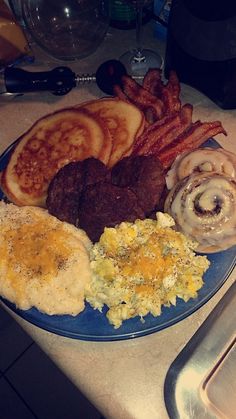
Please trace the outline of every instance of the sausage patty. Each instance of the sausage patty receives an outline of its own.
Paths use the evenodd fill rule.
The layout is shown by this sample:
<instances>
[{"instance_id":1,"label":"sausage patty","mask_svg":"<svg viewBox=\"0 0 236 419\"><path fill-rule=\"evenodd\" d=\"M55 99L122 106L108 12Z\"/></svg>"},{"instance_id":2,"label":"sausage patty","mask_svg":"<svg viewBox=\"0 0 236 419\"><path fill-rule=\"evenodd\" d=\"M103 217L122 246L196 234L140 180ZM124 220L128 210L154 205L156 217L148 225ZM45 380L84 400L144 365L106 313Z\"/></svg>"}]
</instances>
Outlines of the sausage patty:
<instances>
[{"instance_id":1,"label":"sausage patty","mask_svg":"<svg viewBox=\"0 0 236 419\"><path fill-rule=\"evenodd\" d=\"M84 190L80 201L79 210L79 226L86 231L90 239L94 242L98 241L105 227L113 227L123 221L128 221L132 222L139 218L140 219L146 218L142 209L139 205L137 197L134 192L127 188L121 188L110 183L106 182L101 182L97 184L89 186Z\"/></svg>"},{"instance_id":2,"label":"sausage patty","mask_svg":"<svg viewBox=\"0 0 236 419\"><path fill-rule=\"evenodd\" d=\"M165 186L165 180L164 171L161 162L154 156L143 156L139 155L137 156L132 156L126 157L121 160L113 167L111 175L112 183L115 185L122 187L128 187L136 194L140 206L141 206L147 217L155 211L158 207L159 202Z\"/></svg>"},{"instance_id":3,"label":"sausage patty","mask_svg":"<svg viewBox=\"0 0 236 419\"><path fill-rule=\"evenodd\" d=\"M66 221L79 227L85 230L91 240L98 241L105 227L113 227L123 221L128 221L132 222L139 218L140 219L151 216L157 209L165 184L164 172L161 164L157 158L153 156L130 156L124 158L120 161L110 170L100 161L94 158L90 158L83 161L69 163L61 169L60 169L51 182L48 189L47 206L49 212L61 220Z\"/></svg>"},{"instance_id":4,"label":"sausage patty","mask_svg":"<svg viewBox=\"0 0 236 419\"><path fill-rule=\"evenodd\" d=\"M110 172L104 164L100 160L93 158L88 158L83 161L71 162L60 169L49 184L48 193L46 203L49 213L55 216L59 219L78 226L78 212L80 199L82 191L89 185L94 184L101 181L110 179Z\"/></svg>"}]
</instances>

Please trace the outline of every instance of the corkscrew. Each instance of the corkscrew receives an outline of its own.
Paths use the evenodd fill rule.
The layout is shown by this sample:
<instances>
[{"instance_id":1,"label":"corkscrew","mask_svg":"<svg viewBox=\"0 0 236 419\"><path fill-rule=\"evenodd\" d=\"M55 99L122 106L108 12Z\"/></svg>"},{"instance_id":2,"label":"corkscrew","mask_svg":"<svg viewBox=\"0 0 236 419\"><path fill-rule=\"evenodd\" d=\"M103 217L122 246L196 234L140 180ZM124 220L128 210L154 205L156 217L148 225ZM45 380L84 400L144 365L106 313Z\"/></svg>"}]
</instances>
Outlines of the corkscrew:
<instances>
[{"instance_id":1,"label":"corkscrew","mask_svg":"<svg viewBox=\"0 0 236 419\"><path fill-rule=\"evenodd\" d=\"M31 72L17 67L11 66L4 69L2 80L0 80L0 94L23 94L29 92L48 91L55 95L64 95L70 92L71 90L79 85L87 83L96 83L99 88L105 93L111 95L113 94L113 86L116 84L121 85L121 80L123 75L127 74L126 69L120 61L113 59L102 63L94 74L85 74L79 75L73 72L69 67L63 66L57 67L49 71L35 72Z\"/></svg>"}]
</instances>

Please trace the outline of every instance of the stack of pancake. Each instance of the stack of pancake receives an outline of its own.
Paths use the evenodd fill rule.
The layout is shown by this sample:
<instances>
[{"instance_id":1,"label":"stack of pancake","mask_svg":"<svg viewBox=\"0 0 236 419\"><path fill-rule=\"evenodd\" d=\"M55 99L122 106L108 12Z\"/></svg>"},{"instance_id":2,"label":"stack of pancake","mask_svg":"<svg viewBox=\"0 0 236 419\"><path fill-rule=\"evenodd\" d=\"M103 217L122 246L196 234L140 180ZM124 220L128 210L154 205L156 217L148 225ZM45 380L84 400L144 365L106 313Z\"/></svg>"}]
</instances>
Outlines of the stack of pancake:
<instances>
[{"instance_id":1,"label":"stack of pancake","mask_svg":"<svg viewBox=\"0 0 236 419\"><path fill-rule=\"evenodd\" d=\"M73 161L82 161L87 158L93 157L99 160L109 167L113 166L123 155L131 151L133 142L143 131L145 123L143 113L133 105L118 99L108 98L86 103L77 107L59 110L40 119L25 133L21 136L11 155L9 163L1 175L1 188L10 201L18 205L34 205L45 207L48 185L60 168Z\"/></svg>"}]
</instances>

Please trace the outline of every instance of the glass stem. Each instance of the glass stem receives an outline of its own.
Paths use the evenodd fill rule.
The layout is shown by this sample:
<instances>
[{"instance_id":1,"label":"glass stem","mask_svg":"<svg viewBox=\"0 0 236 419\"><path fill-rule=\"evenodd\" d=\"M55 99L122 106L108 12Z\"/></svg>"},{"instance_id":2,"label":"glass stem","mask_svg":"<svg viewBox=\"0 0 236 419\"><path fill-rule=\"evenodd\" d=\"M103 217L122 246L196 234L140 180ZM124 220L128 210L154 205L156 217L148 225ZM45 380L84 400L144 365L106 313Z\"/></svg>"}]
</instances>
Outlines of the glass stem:
<instances>
[{"instance_id":1,"label":"glass stem","mask_svg":"<svg viewBox=\"0 0 236 419\"><path fill-rule=\"evenodd\" d=\"M138 57L142 56L142 25L143 7L143 1L141 0L137 0L136 5L136 51L137 49L136 54Z\"/></svg>"}]
</instances>

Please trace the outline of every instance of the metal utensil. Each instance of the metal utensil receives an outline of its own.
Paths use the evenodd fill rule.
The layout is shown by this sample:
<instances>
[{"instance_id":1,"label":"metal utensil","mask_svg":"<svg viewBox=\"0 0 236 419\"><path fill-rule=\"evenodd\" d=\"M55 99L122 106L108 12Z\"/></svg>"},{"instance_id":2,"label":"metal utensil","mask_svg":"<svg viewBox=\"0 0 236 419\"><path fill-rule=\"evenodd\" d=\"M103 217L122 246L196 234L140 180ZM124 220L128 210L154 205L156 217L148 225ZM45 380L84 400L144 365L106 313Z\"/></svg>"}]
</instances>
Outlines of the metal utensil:
<instances>
[{"instance_id":1,"label":"metal utensil","mask_svg":"<svg viewBox=\"0 0 236 419\"><path fill-rule=\"evenodd\" d=\"M226 418L231 419L235 418L236 406L235 394L236 390L236 328L235 324L236 286L236 281L229 289L216 306L170 367L165 380L164 393L165 401L168 413L171 419L182 418L202 418L207 419Z\"/></svg>"}]
</instances>

